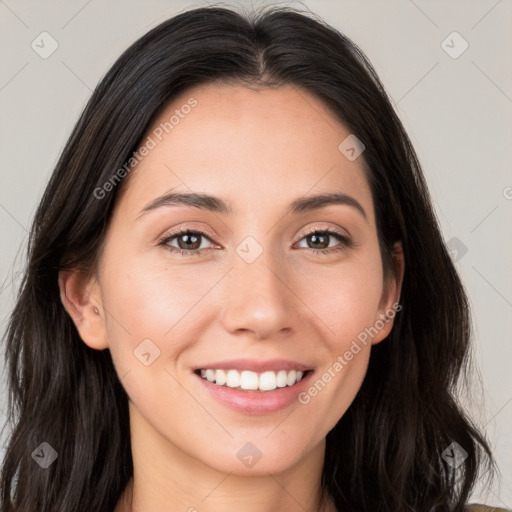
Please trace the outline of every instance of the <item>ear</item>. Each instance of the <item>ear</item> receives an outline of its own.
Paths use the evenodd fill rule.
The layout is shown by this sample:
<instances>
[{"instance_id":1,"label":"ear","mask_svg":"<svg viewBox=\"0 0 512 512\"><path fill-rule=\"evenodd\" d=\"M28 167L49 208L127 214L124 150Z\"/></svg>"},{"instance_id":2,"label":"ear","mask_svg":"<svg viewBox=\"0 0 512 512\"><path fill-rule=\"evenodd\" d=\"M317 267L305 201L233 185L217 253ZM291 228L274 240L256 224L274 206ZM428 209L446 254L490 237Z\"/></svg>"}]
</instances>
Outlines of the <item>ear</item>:
<instances>
[{"instance_id":1,"label":"ear","mask_svg":"<svg viewBox=\"0 0 512 512\"><path fill-rule=\"evenodd\" d=\"M401 308L399 302L405 267L404 257L402 243L399 241L394 244L392 254L393 270L392 274L384 284L383 292L373 327L377 332L372 339L372 344L376 344L385 339L390 333L394 323L394 318Z\"/></svg>"},{"instance_id":2,"label":"ear","mask_svg":"<svg viewBox=\"0 0 512 512\"><path fill-rule=\"evenodd\" d=\"M82 271L73 269L74 270L60 270L58 279L61 301L74 323L82 340L91 348L98 350L102 350L109 347L108 340L103 309L97 281L94 277Z\"/></svg>"}]
</instances>

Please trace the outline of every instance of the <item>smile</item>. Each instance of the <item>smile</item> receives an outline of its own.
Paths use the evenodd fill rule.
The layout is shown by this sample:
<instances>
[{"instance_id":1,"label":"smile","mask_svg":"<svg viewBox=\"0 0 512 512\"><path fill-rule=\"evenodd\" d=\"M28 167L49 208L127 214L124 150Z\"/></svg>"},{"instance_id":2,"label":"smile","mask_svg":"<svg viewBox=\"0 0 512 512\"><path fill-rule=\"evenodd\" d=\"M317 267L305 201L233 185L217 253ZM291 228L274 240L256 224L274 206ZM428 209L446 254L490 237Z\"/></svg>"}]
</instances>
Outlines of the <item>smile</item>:
<instances>
[{"instance_id":1,"label":"smile","mask_svg":"<svg viewBox=\"0 0 512 512\"><path fill-rule=\"evenodd\" d=\"M226 370L222 369L201 369L194 372L204 379L219 386L223 386L245 391L272 391L278 388L290 387L301 381L307 371L293 370L265 371L260 373L246 370L240 371L233 369Z\"/></svg>"}]
</instances>

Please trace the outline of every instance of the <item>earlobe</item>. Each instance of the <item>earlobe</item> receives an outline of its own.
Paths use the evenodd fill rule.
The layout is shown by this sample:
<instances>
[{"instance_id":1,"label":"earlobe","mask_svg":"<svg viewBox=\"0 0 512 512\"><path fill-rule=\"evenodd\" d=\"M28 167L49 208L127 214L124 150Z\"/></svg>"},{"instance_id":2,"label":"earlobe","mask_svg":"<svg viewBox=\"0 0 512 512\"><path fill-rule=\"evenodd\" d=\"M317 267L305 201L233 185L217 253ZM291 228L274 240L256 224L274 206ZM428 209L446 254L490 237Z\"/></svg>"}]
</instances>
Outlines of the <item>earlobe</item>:
<instances>
[{"instance_id":1,"label":"earlobe","mask_svg":"<svg viewBox=\"0 0 512 512\"><path fill-rule=\"evenodd\" d=\"M61 302L73 321L77 329L82 340L91 348L98 350L102 350L108 347L108 339L106 333L106 328L99 291L99 287L96 280L91 276L79 270L62 270L59 272L58 281L60 292Z\"/></svg>"}]
</instances>

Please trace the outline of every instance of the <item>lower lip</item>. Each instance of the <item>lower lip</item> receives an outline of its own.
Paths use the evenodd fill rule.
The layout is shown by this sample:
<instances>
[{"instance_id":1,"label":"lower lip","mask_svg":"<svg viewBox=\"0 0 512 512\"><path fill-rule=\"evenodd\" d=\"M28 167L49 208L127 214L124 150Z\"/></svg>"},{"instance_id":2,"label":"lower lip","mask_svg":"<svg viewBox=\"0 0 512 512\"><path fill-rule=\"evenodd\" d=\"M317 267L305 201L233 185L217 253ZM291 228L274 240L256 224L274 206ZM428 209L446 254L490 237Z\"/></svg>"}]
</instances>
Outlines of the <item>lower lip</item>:
<instances>
[{"instance_id":1,"label":"lower lip","mask_svg":"<svg viewBox=\"0 0 512 512\"><path fill-rule=\"evenodd\" d=\"M222 385L215 384L201 377L195 373L193 374L212 395L216 399L221 403L239 412L248 414L261 415L267 414L279 411L291 405L294 401L298 401L298 395L308 387L313 371L309 371L300 381L292 386L288 386L270 391L260 391L254 390L244 391Z\"/></svg>"}]
</instances>

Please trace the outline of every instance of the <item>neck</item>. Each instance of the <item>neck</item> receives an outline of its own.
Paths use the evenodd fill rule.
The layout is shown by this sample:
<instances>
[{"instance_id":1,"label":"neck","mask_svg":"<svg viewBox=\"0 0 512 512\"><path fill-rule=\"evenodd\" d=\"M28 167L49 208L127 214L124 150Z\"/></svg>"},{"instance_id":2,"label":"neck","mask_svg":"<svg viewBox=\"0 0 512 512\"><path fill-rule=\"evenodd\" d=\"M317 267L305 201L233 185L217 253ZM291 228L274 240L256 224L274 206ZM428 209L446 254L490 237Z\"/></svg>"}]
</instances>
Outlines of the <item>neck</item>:
<instances>
[{"instance_id":1,"label":"neck","mask_svg":"<svg viewBox=\"0 0 512 512\"><path fill-rule=\"evenodd\" d=\"M224 500L220 500L218 496L207 505L206 501L210 496L199 497L192 501L185 499L172 499L166 500L166 504L160 505L146 505L143 497L143 491L136 491L134 477L132 476L123 493L116 507L114 512L139 512L151 510L168 510L168 508L152 508L153 506L162 507L169 506L168 503L174 503L173 508L181 506L180 510L191 512L209 512L214 510L220 512L228 512L240 510L239 506L247 506L250 508L244 510L267 512L278 510L285 512L303 512L307 510L318 512L338 512L331 498L321 505L319 502L319 496L316 501L316 505L311 506L307 506L295 500L291 495L286 499L281 499L278 497L272 501L277 505L264 505L270 503L271 498L266 500L258 499L257 495L263 494L264 489L258 488L258 494L254 493L247 487L245 499L240 499L240 495L237 502L230 496L228 496L228 491L223 492ZM183 502L191 503L195 503L200 509L190 505L183 509ZM279 486L276 480L274 485ZM286 502L286 506L282 504Z\"/></svg>"},{"instance_id":2,"label":"neck","mask_svg":"<svg viewBox=\"0 0 512 512\"><path fill-rule=\"evenodd\" d=\"M305 510L319 512L337 512L331 498L325 503L320 503L320 484L325 452L325 440L308 453L293 466L284 471L277 473L268 472L248 476L231 473L222 473L196 459L192 458L167 440L158 435L144 435L136 429L132 433L132 452L134 472L117 505L114 512L145 512L155 510L181 510L189 512L270 512L277 510L284 512L301 512Z\"/></svg>"}]
</instances>

